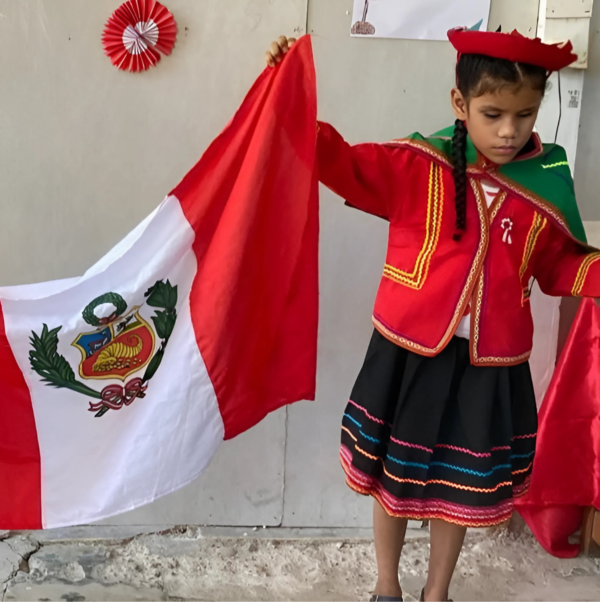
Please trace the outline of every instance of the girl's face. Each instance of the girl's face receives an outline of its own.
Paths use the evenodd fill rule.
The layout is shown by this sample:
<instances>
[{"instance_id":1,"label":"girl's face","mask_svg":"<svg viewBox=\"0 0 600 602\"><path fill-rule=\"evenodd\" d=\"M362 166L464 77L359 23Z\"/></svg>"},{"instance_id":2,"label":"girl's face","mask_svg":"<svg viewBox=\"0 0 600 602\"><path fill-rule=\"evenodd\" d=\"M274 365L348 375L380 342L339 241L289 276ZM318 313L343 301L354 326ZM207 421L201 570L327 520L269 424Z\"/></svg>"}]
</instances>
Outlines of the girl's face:
<instances>
[{"instance_id":1,"label":"girl's face","mask_svg":"<svg viewBox=\"0 0 600 602\"><path fill-rule=\"evenodd\" d=\"M530 139L543 98L543 93L526 84L517 89L506 88L496 93L489 93L466 100L458 89L452 89L451 100L456 117L465 122L470 136L476 148L489 160L500 165L508 163L514 159Z\"/></svg>"}]
</instances>

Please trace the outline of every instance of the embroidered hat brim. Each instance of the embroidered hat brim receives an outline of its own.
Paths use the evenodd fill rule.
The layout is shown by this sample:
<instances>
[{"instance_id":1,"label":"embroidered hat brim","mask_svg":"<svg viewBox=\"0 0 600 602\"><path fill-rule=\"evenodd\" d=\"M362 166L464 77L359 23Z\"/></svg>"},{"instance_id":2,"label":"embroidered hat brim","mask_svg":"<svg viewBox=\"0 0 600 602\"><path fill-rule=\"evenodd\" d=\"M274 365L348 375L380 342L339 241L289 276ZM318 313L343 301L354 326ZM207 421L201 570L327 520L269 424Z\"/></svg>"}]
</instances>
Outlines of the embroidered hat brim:
<instances>
[{"instance_id":1,"label":"embroidered hat brim","mask_svg":"<svg viewBox=\"0 0 600 602\"><path fill-rule=\"evenodd\" d=\"M545 44L538 38L529 38L522 35L515 30L510 34L495 32L487 32L475 31L464 28L455 28L448 31L448 38L459 54L478 54L511 61L539 66L551 72L558 71L576 62L578 58L570 41L563 44Z\"/></svg>"}]
</instances>

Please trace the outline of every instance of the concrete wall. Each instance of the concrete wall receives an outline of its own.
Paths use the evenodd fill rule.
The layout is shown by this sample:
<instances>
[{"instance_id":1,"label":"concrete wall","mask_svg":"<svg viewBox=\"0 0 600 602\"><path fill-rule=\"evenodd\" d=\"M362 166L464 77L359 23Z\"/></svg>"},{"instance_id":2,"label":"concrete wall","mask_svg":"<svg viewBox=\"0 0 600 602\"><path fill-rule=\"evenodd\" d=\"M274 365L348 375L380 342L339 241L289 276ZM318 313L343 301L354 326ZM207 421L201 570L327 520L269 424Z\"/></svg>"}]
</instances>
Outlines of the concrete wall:
<instances>
[{"instance_id":1,"label":"concrete wall","mask_svg":"<svg viewBox=\"0 0 600 602\"><path fill-rule=\"evenodd\" d=\"M580 124L578 152L575 174L575 181L579 204L584 220L600 222L600 173L598 169L600 144L600 5L596 1L593 14L591 28L591 41L589 63L589 67L586 73L582 101L582 112ZM590 228L597 230L597 226L590 224ZM600 244L600 237L596 244Z\"/></svg>"},{"instance_id":2,"label":"concrete wall","mask_svg":"<svg viewBox=\"0 0 600 602\"><path fill-rule=\"evenodd\" d=\"M313 35L319 79L320 118L332 121L349 140L390 139L419 129L427 134L452 122L447 92L453 84L454 54L447 43L349 39L352 0L165 0L179 22L180 34L175 52L156 69L135 75L118 72L103 55L100 43L101 28L120 0L0 0L0 203L0 284L7 285L78 275L99 258L156 206L225 124L260 71L267 43L281 33L301 35L307 26ZM147 507L106 522L123 525L208 524L217 525L370 526L370 502L352 493L345 485L338 459L340 417L361 364L371 332L370 314L386 245L385 223L345 208L326 190L322 200L321 294L322 302L317 403L301 403L272 415L254 430L223 446L206 474L194 484ZM490 27L535 32L538 0L494 0ZM582 160L579 167L584 183L587 172ZM584 97L584 110L594 100Z\"/></svg>"}]
</instances>

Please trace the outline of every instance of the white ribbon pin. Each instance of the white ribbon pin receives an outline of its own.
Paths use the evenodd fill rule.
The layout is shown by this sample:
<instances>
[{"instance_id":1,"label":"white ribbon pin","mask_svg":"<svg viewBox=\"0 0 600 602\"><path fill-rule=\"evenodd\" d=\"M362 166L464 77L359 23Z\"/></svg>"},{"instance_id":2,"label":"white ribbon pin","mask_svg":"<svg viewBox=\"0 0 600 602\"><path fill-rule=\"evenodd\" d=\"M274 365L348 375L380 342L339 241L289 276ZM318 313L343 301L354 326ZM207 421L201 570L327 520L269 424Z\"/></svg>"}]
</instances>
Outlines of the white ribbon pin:
<instances>
[{"instance_id":1,"label":"white ribbon pin","mask_svg":"<svg viewBox=\"0 0 600 602\"><path fill-rule=\"evenodd\" d=\"M512 240L511 233L513 227L513 223L511 219L506 218L501 221L501 226L504 231L503 238L503 242L508 244L512 244Z\"/></svg>"}]
</instances>

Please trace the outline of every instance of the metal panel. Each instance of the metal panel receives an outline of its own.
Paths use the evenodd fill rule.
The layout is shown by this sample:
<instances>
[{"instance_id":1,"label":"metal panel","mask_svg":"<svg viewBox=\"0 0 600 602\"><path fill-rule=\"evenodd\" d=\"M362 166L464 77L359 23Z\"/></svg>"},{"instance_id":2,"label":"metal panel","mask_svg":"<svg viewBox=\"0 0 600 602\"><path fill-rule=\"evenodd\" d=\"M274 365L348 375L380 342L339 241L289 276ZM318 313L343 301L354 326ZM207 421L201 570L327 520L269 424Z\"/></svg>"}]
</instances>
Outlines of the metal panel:
<instances>
[{"instance_id":1,"label":"metal panel","mask_svg":"<svg viewBox=\"0 0 600 602\"><path fill-rule=\"evenodd\" d=\"M592 16L590 49L588 69L585 73L585 83L583 91L581 115L577 155L577 164L575 170L575 182L579 206L584 220L600 220L600 201L598 195L600 188L600 172L598 168L598 143L600 139L600 121L598 117L598 109L600 102L600 11L596 10ZM563 94L566 89L563 85Z\"/></svg>"},{"instance_id":2,"label":"metal panel","mask_svg":"<svg viewBox=\"0 0 600 602\"><path fill-rule=\"evenodd\" d=\"M547 5L546 14L547 18L559 19L570 18L590 18L592 14L593 4L593 0L547 0Z\"/></svg>"},{"instance_id":3,"label":"metal panel","mask_svg":"<svg viewBox=\"0 0 600 602\"><path fill-rule=\"evenodd\" d=\"M492 0L492 5L488 30L495 31L501 26L503 32L509 32L516 29L524 35L534 37L536 33L537 28L539 5L539 0Z\"/></svg>"},{"instance_id":4,"label":"metal panel","mask_svg":"<svg viewBox=\"0 0 600 602\"><path fill-rule=\"evenodd\" d=\"M573 43L574 51L578 57L577 62L572 65L572 68L581 69L586 69L588 65L588 60L590 40L590 18L568 19L549 19L546 20L544 31L543 41L547 43L562 43L569 40Z\"/></svg>"}]
</instances>

